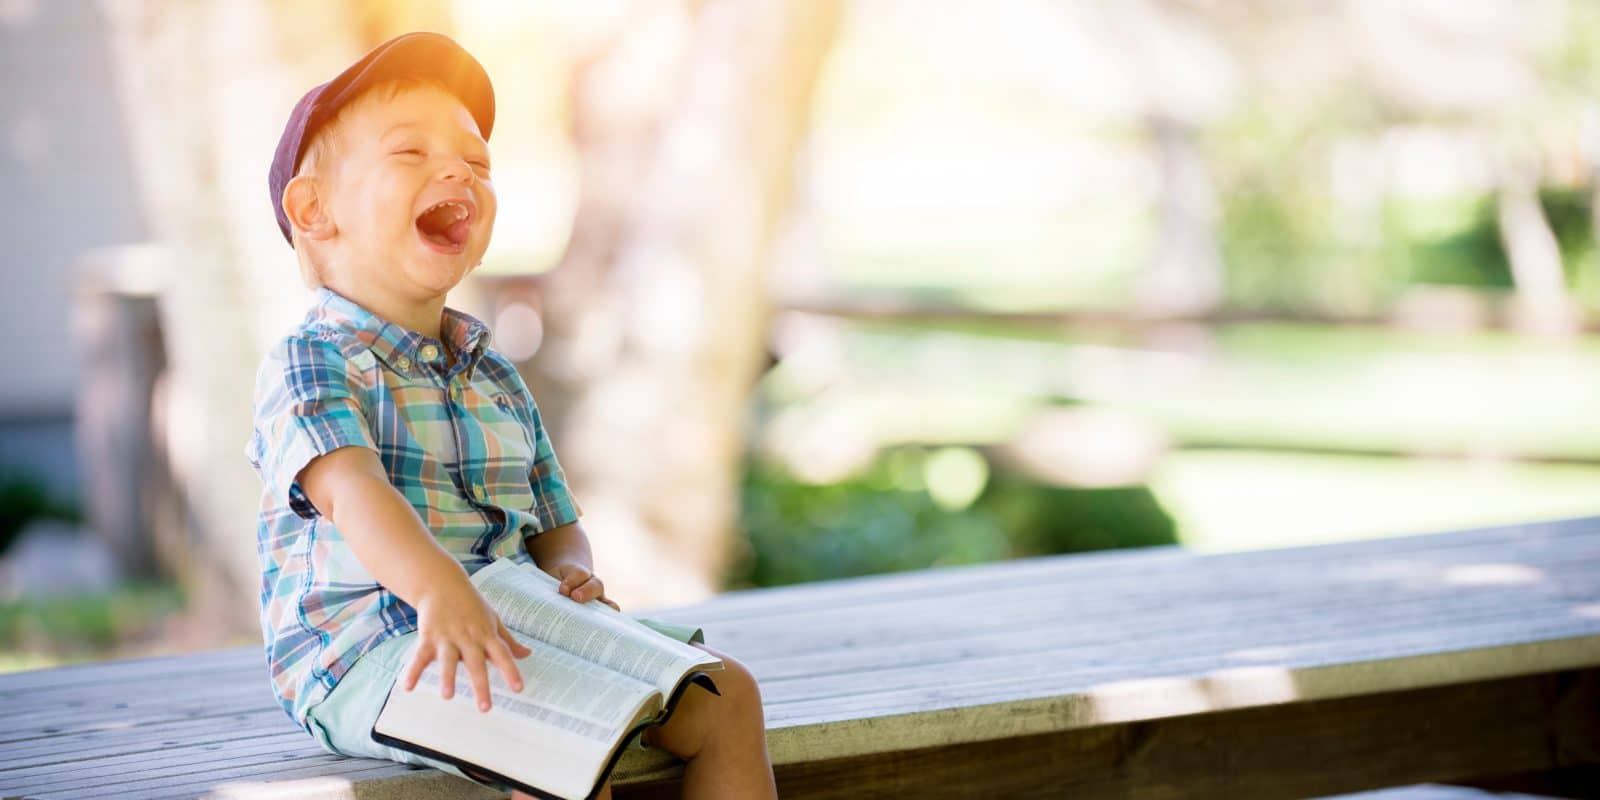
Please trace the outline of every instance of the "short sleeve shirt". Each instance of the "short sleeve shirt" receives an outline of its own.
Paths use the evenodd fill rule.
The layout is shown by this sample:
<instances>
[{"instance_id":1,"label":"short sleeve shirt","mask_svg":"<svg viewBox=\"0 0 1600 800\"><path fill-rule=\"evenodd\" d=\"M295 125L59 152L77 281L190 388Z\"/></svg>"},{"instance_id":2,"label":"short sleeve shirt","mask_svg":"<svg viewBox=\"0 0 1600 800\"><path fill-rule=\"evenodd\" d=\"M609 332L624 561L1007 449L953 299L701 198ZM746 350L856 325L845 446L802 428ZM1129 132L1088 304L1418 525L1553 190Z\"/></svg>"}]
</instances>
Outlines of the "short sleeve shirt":
<instances>
[{"instance_id":1,"label":"short sleeve shirt","mask_svg":"<svg viewBox=\"0 0 1600 800\"><path fill-rule=\"evenodd\" d=\"M252 432L245 452L263 484L256 539L262 568L261 619L273 691L293 720L305 727L306 710L322 700L360 656L384 640L416 629L416 610L377 583L330 520L320 514L295 480L301 470L316 457L343 447L363 447L376 453L393 484L444 548L471 573L498 557L527 558L523 538L575 521L581 512L571 495L532 397L512 363L489 347L489 329L471 316L446 307L441 322L441 341L388 322L332 290L322 289L302 323L270 350L257 372Z\"/></svg>"}]
</instances>

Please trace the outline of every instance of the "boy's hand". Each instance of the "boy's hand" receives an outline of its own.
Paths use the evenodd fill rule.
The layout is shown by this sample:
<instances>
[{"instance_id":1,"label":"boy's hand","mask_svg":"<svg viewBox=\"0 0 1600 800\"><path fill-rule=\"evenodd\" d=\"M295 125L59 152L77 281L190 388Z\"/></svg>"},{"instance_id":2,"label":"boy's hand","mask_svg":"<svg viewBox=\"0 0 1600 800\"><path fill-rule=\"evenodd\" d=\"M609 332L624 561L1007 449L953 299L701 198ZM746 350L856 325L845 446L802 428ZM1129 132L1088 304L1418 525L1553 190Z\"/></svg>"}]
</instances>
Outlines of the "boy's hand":
<instances>
[{"instance_id":1,"label":"boy's hand","mask_svg":"<svg viewBox=\"0 0 1600 800\"><path fill-rule=\"evenodd\" d=\"M620 607L613 601L605 596L602 582L585 565L574 563L563 563L546 570L561 581L559 589L560 593L580 603L596 599L620 612Z\"/></svg>"},{"instance_id":2,"label":"boy's hand","mask_svg":"<svg viewBox=\"0 0 1600 800\"><path fill-rule=\"evenodd\" d=\"M513 691L521 692L523 683L513 659L526 657L533 651L516 640L472 584L464 579L445 582L429 590L418 602L418 643L414 658L403 675L403 689L410 691L428 664L438 658L442 680L442 696L448 700L454 695L457 662L465 664L479 711L489 711L491 704L487 666L490 661L501 671Z\"/></svg>"}]
</instances>

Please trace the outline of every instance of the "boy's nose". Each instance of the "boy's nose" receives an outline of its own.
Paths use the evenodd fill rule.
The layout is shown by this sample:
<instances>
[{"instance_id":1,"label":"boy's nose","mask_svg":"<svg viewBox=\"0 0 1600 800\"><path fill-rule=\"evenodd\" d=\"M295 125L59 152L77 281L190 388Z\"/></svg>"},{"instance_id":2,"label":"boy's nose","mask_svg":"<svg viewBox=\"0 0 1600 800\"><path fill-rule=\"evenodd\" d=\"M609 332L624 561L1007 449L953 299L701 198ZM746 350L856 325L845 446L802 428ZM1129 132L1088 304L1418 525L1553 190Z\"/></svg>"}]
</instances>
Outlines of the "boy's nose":
<instances>
[{"instance_id":1,"label":"boy's nose","mask_svg":"<svg viewBox=\"0 0 1600 800\"><path fill-rule=\"evenodd\" d=\"M475 180L475 174L470 165L463 160L457 159L448 159L442 168L439 176L441 180L454 180L469 184Z\"/></svg>"}]
</instances>

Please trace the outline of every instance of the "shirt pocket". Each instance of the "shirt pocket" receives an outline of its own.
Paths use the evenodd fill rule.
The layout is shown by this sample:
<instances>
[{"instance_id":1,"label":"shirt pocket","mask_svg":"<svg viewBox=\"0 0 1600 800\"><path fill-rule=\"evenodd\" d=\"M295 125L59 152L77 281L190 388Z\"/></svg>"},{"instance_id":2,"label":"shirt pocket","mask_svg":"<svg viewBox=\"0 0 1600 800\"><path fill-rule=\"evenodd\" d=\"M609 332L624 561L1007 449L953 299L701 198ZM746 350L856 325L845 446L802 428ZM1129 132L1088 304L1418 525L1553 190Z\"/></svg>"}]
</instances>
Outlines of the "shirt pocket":
<instances>
[{"instance_id":1,"label":"shirt pocket","mask_svg":"<svg viewBox=\"0 0 1600 800\"><path fill-rule=\"evenodd\" d=\"M525 420L527 411L515 394L508 392L495 392L487 396L487 401L476 406L474 410L483 439L481 482L488 502L508 510L533 512L538 502L529 480L535 457L533 437Z\"/></svg>"}]
</instances>

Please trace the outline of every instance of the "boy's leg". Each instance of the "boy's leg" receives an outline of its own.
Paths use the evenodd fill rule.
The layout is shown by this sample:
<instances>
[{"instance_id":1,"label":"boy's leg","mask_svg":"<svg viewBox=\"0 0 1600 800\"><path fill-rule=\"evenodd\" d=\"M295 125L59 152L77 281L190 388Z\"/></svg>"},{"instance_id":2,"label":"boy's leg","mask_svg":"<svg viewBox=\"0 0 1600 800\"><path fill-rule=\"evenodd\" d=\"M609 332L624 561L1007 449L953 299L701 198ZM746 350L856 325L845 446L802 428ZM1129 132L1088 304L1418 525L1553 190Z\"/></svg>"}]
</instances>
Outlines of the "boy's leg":
<instances>
[{"instance_id":1,"label":"boy's leg","mask_svg":"<svg viewBox=\"0 0 1600 800\"><path fill-rule=\"evenodd\" d=\"M669 722L645 732L646 744L666 750L688 760L683 779L683 798L773 798L777 796L765 739L765 726L759 687L748 669L730 656L704 644L692 644L724 660L727 669L712 676L722 695L692 689L685 692Z\"/></svg>"}]
</instances>

